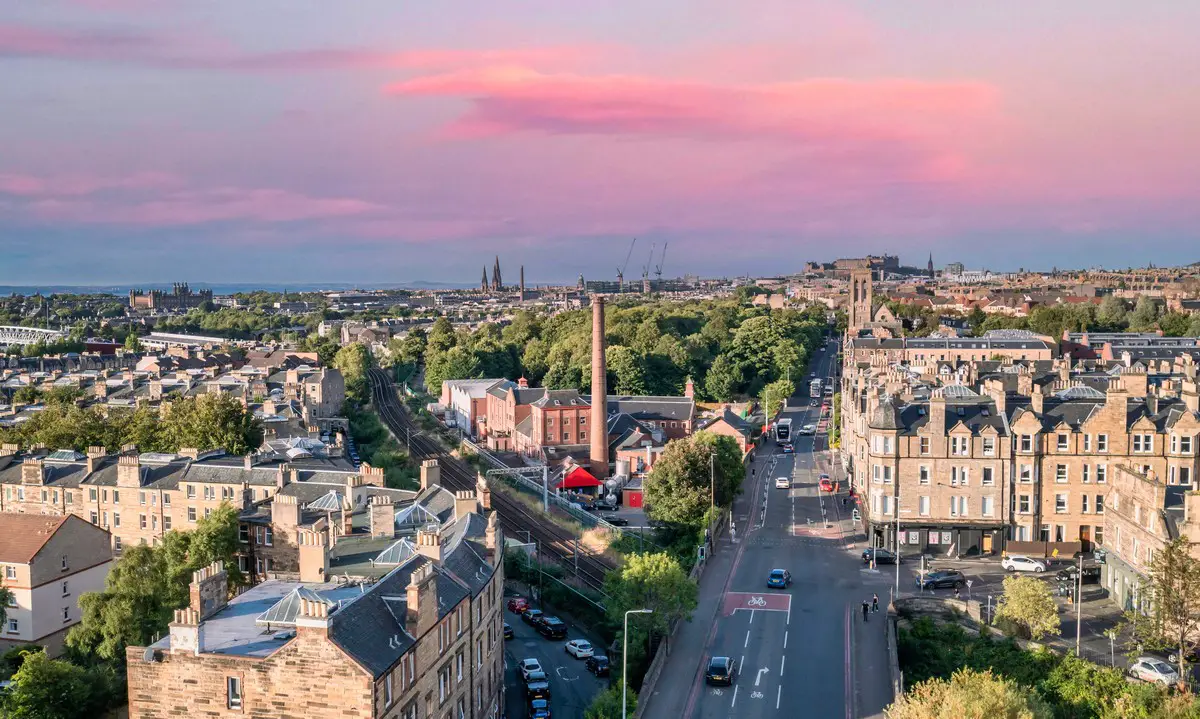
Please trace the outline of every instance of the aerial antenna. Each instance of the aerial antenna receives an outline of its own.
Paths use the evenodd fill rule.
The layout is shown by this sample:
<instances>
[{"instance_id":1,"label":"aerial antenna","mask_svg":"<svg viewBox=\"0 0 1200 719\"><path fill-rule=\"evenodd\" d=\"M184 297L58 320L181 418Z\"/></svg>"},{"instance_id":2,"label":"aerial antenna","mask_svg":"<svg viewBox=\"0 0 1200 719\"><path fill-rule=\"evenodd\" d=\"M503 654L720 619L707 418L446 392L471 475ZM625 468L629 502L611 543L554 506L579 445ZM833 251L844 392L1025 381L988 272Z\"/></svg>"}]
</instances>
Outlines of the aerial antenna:
<instances>
[{"instance_id":1,"label":"aerial antenna","mask_svg":"<svg viewBox=\"0 0 1200 719\"><path fill-rule=\"evenodd\" d=\"M632 241L624 263L617 271L617 276L619 289L619 293L623 293L623 282L625 269L627 268L629 262L634 248L636 244L637 238L635 237Z\"/></svg>"}]
</instances>

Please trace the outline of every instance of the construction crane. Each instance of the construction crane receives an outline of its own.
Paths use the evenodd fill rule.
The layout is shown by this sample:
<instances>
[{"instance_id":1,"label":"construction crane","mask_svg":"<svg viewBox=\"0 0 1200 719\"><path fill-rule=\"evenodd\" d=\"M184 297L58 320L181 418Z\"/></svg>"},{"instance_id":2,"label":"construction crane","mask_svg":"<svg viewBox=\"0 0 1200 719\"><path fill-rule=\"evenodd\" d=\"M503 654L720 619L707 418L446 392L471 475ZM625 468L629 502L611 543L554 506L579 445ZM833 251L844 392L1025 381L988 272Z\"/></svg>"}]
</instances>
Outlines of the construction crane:
<instances>
[{"instance_id":1,"label":"construction crane","mask_svg":"<svg viewBox=\"0 0 1200 719\"><path fill-rule=\"evenodd\" d=\"M623 284L624 272L627 267L631 257L632 252L636 244L637 238L633 238L625 261L623 265L617 269L617 276L619 289L619 293L623 293Z\"/></svg>"},{"instance_id":2,"label":"construction crane","mask_svg":"<svg viewBox=\"0 0 1200 719\"><path fill-rule=\"evenodd\" d=\"M643 283L643 292L648 294L650 291L650 286L649 275L651 266L653 262L653 254L657 244L652 242L651 248L647 263L643 267L642 277Z\"/></svg>"},{"instance_id":3,"label":"construction crane","mask_svg":"<svg viewBox=\"0 0 1200 719\"><path fill-rule=\"evenodd\" d=\"M664 242L664 246L660 257L660 261L655 270L656 280L660 285L660 291L661 289L661 282L662 270L665 259L665 253L667 248L668 242Z\"/></svg>"}]
</instances>

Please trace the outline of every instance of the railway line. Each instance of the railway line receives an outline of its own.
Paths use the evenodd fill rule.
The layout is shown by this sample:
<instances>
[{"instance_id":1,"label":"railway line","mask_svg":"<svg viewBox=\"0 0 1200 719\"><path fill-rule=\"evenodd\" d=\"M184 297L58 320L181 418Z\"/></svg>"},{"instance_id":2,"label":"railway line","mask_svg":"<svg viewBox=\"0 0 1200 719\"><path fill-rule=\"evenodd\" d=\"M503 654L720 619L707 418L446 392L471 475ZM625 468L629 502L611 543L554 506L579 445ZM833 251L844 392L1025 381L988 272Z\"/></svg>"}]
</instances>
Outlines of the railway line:
<instances>
[{"instance_id":1,"label":"railway line","mask_svg":"<svg viewBox=\"0 0 1200 719\"><path fill-rule=\"evenodd\" d=\"M514 536L525 534L538 543L539 549L551 555L565 567L576 568L578 580L591 589L602 591L605 573L615 567L610 562L582 549L576 550L577 538L574 534L543 517L539 517L520 502L499 492L493 492L491 496L492 505L498 513L501 526ZM442 483L453 491L474 491L477 483L477 472L464 462L453 456L434 440L426 435L412 420L397 398L390 378L384 370L372 369L368 375L375 405L380 417L397 438L407 442L414 459L439 459Z\"/></svg>"}]
</instances>

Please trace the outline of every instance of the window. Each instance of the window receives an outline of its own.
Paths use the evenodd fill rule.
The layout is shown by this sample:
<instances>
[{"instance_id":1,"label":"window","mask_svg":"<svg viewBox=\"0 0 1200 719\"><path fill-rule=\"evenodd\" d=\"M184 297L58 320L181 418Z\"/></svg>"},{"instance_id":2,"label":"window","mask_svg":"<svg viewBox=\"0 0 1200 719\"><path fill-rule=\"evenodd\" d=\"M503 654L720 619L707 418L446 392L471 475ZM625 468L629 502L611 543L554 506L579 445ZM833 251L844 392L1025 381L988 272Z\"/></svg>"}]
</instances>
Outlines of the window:
<instances>
[{"instance_id":1,"label":"window","mask_svg":"<svg viewBox=\"0 0 1200 719\"><path fill-rule=\"evenodd\" d=\"M1149 453L1153 451L1153 434L1135 434L1133 437L1133 444L1132 451L1135 453Z\"/></svg>"},{"instance_id":2,"label":"window","mask_svg":"<svg viewBox=\"0 0 1200 719\"><path fill-rule=\"evenodd\" d=\"M19 633L19 623L17 619L10 618L8 621L7 632L14 634Z\"/></svg>"},{"instance_id":3,"label":"window","mask_svg":"<svg viewBox=\"0 0 1200 719\"><path fill-rule=\"evenodd\" d=\"M101 516L102 522L102 526L107 527L108 525L108 511L102 511Z\"/></svg>"},{"instance_id":4,"label":"window","mask_svg":"<svg viewBox=\"0 0 1200 719\"><path fill-rule=\"evenodd\" d=\"M215 488L210 486L205 486L203 494L205 500L215 500Z\"/></svg>"},{"instance_id":5,"label":"window","mask_svg":"<svg viewBox=\"0 0 1200 719\"><path fill-rule=\"evenodd\" d=\"M920 496L918 502L918 511L921 516L929 516L930 512L930 496Z\"/></svg>"},{"instance_id":6,"label":"window","mask_svg":"<svg viewBox=\"0 0 1200 719\"><path fill-rule=\"evenodd\" d=\"M70 615L69 606L62 607L62 616L63 622L70 622Z\"/></svg>"},{"instance_id":7,"label":"window","mask_svg":"<svg viewBox=\"0 0 1200 719\"><path fill-rule=\"evenodd\" d=\"M197 514L196 516L196 511L195 507L187 507L187 517L189 522L196 522Z\"/></svg>"},{"instance_id":8,"label":"window","mask_svg":"<svg viewBox=\"0 0 1200 719\"><path fill-rule=\"evenodd\" d=\"M146 492L139 492L138 495L140 505L146 505Z\"/></svg>"},{"instance_id":9,"label":"window","mask_svg":"<svg viewBox=\"0 0 1200 719\"><path fill-rule=\"evenodd\" d=\"M981 512L984 517L992 517L994 512L994 499L991 497L983 497L981 501Z\"/></svg>"},{"instance_id":10,"label":"window","mask_svg":"<svg viewBox=\"0 0 1200 719\"><path fill-rule=\"evenodd\" d=\"M120 520L120 516L119 512L113 512L113 527L121 527Z\"/></svg>"},{"instance_id":11,"label":"window","mask_svg":"<svg viewBox=\"0 0 1200 719\"><path fill-rule=\"evenodd\" d=\"M15 580L17 575L16 572L16 568L13 566L5 566L5 578L8 580Z\"/></svg>"},{"instance_id":12,"label":"window","mask_svg":"<svg viewBox=\"0 0 1200 719\"><path fill-rule=\"evenodd\" d=\"M1182 454L1191 454L1192 450L1192 436L1180 436L1180 448L1179 452Z\"/></svg>"},{"instance_id":13,"label":"window","mask_svg":"<svg viewBox=\"0 0 1200 719\"><path fill-rule=\"evenodd\" d=\"M89 488L89 494L88 492L89 501L97 501L97 492L96 488Z\"/></svg>"},{"instance_id":14,"label":"window","mask_svg":"<svg viewBox=\"0 0 1200 719\"><path fill-rule=\"evenodd\" d=\"M241 709L243 702L241 679L238 677L227 677L226 681L227 689L227 708L232 709Z\"/></svg>"},{"instance_id":15,"label":"window","mask_svg":"<svg viewBox=\"0 0 1200 719\"><path fill-rule=\"evenodd\" d=\"M1179 483L1183 485L1187 485L1191 484L1191 474L1190 472L1191 468L1186 466L1181 466L1179 469Z\"/></svg>"},{"instance_id":16,"label":"window","mask_svg":"<svg viewBox=\"0 0 1200 719\"><path fill-rule=\"evenodd\" d=\"M1083 452L1091 452L1091 443L1092 438L1091 434L1085 434L1083 437Z\"/></svg>"},{"instance_id":17,"label":"window","mask_svg":"<svg viewBox=\"0 0 1200 719\"><path fill-rule=\"evenodd\" d=\"M552 432L548 432L546 436L547 441L555 441L555 434Z\"/></svg>"},{"instance_id":18,"label":"window","mask_svg":"<svg viewBox=\"0 0 1200 719\"><path fill-rule=\"evenodd\" d=\"M456 674L456 682L459 683L463 681L464 654L461 651L456 656L455 664Z\"/></svg>"},{"instance_id":19,"label":"window","mask_svg":"<svg viewBox=\"0 0 1200 719\"><path fill-rule=\"evenodd\" d=\"M1064 542L1066 533L1065 530L1065 525L1057 524L1059 525L1055 525L1055 542Z\"/></svg>"},{"instance_id":20,"label":"window","mask_svg":"<svg viewBox=\"0 0 1200 719\"><path fill-rule=\"evenodd\" d=\"M1097 452L1108 452L1108 439L1107 434L1098 434L1097 437Z\"/></svg>"},{"instance_id":21,"label":"window","mask_svg":"<svg viewBox=\"0 0 1200 719\"><path fill-rule=\"evenodd\" d=\"M144 513L139 516L139 528L143 530L147 528L147 517Z\"/></svg>"},{"instance_id":22,"label":"window","mask_svg":"<svg viewBox=\"0 0 1200 719\"><path fill-rule=\"evenodd\" d=\"M273 546L273 531L272 527L268 525L265 529L265 540L264 542L265 546Z\"/></svg>"},{"instance_id":23,"label":"window","mask_svg":"<svg viewBox=\"0 0 1200 719\"><path fill-rule=\"evenodd\" d=\"M1039 541L1045 542L1050 540L1050 525L1046 524L1042 524L1039 529Z\"/></svg>"},{"instance_id":24,"label":"window","mask_svg":"<svg viewBox=\"0 0 1200 719\"><path fill-rule=\"evenodd\" d=\"M171 505L171 494L164 494L163 496L162 503L164 507Z\"/></svg>"},{"instance_id":25,"label":"window","mask_svg":"<svg viewBox=\"0 0 1200 719\"><path fill-rule=\"evenodd\" d=\"M1090 465L1084 464L1081 469L1081 478L1083 483L1090 483Z\"/></svg>"},{"instance_id":26,"label":"window","mask_svg":"<svg viewBox=\"0 0 1200 719\"><path fill-rule=\"evenodd\" d=\"M930 438L926 437L919 437L919 453L922 455L928 455L930 452Z\"/></svg>"},{"instance_id":27,"label":"window","mask_svg":"<svg viewBox=\"0 0 1200 719\"><path fill-rule=\"evenodd\" d=\"M120 536L115 536L115 534L113 538L114 540L114 550L119 553L122 549L122 540Z\"/></svg>"},{"instance_id":28,"label":"window","mask_svg":"<svg viewBox=\"0 0 1200 719\"><path fill-rule=\"evenodd\" d=\"M1102 464L1098 464L1095 468L1095 477L1097 483L1106 483L1107 478L1106 465Z\"/></svg>"},{"instance_id":29,"label":"window","mask_svg":"<svg viewBox=\"0 0 1200 719\"><path fill-rule=\"evenodd\" d=\"M1094 505L1096 514L1104 514L1104 495L1098 493L1095 497L1095 501ZM1100 541L1098 536L1096 541Z\"/></svg>"},{"instance_id":30,"label":"window","mask_svg":"<svg viewBox=\"0 0 1200 719\"><path fill-rule=\"evenodd\" d=\"M964 456L969 453L969 437L951 437L951 455Z\"/></svg>"},{"instance_id":31,"label":"window","mask_svg":"<svg viewBox=\"0 0 1200 719\"><path fill-rule=\"evenodd\" d=\"M1094 541L1096 545L1104 545L1104 531L1103 526L1097 525L1094 530Z\"/></svg>"},{"instance_id":32,"label":"window","mask_svg":"<svg viewBox=\"0 0 1200 719\"><path fill-rule=\"evenodd\" d=\"M1019 514L1029 514L1031 510L1030 495L1019 495Z\"/></svg>"},{"instance_id":33,"label":"window","mask_svg":"<svg viewBox=\"0 0 1200 719\"><path fill-rule=\"evenodd\" d=\"M580 416L578 424L582 426L586 424L586 416ZM672 423L672 426L674 426L674 423Z\"/></svg>"},{"instance_id":34,"label":"window","mask_svg":"<svg viewBox=\"0 0 1200 719\"><path fill-rule=\"evenodd\" d=\"M1033 435L1020 435L1020 452L1033 452Z\"/></svg>"},{"instance_id":35,"label":"window","mask_svg":"<svg viewBox=\"0 0 1200 719\"><path fill-rule=\"evenodd\" d=\"M114 489L112 493L113 497L113 503L116 504L120 503L119 494L119 490Z\"/></svg>"},{"instance_id":36,"label":"window","mask_svg":"<svg viewBox=\"0 0 1200 719\"><path fill-rule=\"evenodd\" d=\"M249 542L249 527L246 525L239 525L239 542L245 544Z\"/></svg>"},{"instance_id":37,"label":"window","mask_svg":"<svg viewBox=\"0 0 1200 719\"><path fill-rule=\"evenodd\" d=\"M875 484L884 483L892 484L892 469L890 466L880 465L873 465L873 480Z\"/></svg>"},{"instance_id":38,"label":"window","mask_svg":"<svg viewBox=\"0 0 1200 719\"><path fill-rule=\"evenodd\" d=\"M171 517L168 513L168 515L164 515L163 520L163 530L167 531L171 530L172 522Z\"/></svg>"},{"instance_id":39,"label":"window","mask_svg":"<svg viewBox=\"0 0 1200 719\"><path fill-rule=\"evenodd\" d=\"M394 702L392 686L393 674L389 673L385 678L383 683L384 687L385 705L390 707Z\"/></svg>"},{"instance_id":40,"label":"window","mask_svg":"<svg viewBox=\"0 0 1200 719\"><path fill-rule=\"evenodd\" d=\"M190 484L186 486L186 497L189 499L194 499L196 496L195 486Z\"/></svg>"},{"instance_id":41,"label":"window","mask_svg":"<svg viewBox=\"0 0 1200 719\"><path fill-rule=\"evenodd\" d=\"M90 511L90 522L95 525L99 524L99 519L97 511Z\"/></svg>"},{"instance_id":42,"label":"window","mask_svg":"<svg viewBox=\"0 0 1200 719\"><path fill-rule=\"evenodd\" d=\"M964 496L952 496L950 499L950 515L953 517L966 517L968 514L968 498Z\"/></svg>"},{"instance_id":43,"label":"window","mask_svg":"<svg viewBox=\"0 0 1200 719\"><path fill-rule=\"evenodd\" d=\"M1033 479L1033 465L1024 464L1020 466L1019 477L1019 481L1022 483L1032 483Z\"/></svg>"},{"instance_id":44,"label":"window","mask_svg":"<svg viewBox=\"0 0 1200 719\"><path fill-rule=\"evenodd\" d=\"M1064 493L1057 493L1055 496L1055 513L1066 513L1068 510L1068 494Z\"/></svg>"},{"instance_id":45,"label":"window","mask_svg":"<svg viewBox=\"0 0 1200 719\"><path fill-rule=\"evenodd\" d=\"M1064 464L1056 465L1055 483L1066 483L1068 480L1068 467Z\"/></svg>"},{"instance_id":46,"label":"window","mask_svg":"<svg viewBox=\"0 0 1200 719\"><path fill-rule=\"evenodd\" d=\"M994 471L992 467L984 467L982 470L982 477L981 482L983 486L994 486Z\"/></svg>"},{"instance_id":47,"label":"window","mask_svg":"<svg viewBox=\"0 0 1200 719\"><path fill-rule=\"evenodd\" d=\"M926 485L930 485L930 474L928 466L922 465L918 469L919 484Z\"/></svg>"},{"instance_id":48,"label":"window","mask_svg":"<svg viewBox=\"0 0 1200 719\"><path fill-rule=\"evenodd\" d=\"M1056 449L1060 452L1064 452L1068 451L1069 445L1069 434L1058 433L1057 436L1057 444Z\"/></svg>"},{"instance_id":49,"label":"window","mask_svg":"<svg viewBox=\"0 0 1200 719\"><path fill-rule=\"evenodd\" d=\"M213 508L207 507L204 510L204 517L207 518L211 515L212 509Z\"/></svg>"},{"instance_id":50,"label":"window","mask_svg":"<svg viewBox=\"0 0 1200 719\"><path fill-rule=\"evenodd\" d=\"M69 589L69 580L63 580L61 583L61 588L62 596L65 597L70 594Z\"/></svg>"},{"instance_id":51,"label":"window","mask_svg":"<svg viewBox=\"0 0 1200 719\"><path fill-rule=\"evenodd\" d=\"M985 456L995 456L995 448L996 440L992 437L984 437L982 440L982 451Z\"/></svg>"}]
</instances>

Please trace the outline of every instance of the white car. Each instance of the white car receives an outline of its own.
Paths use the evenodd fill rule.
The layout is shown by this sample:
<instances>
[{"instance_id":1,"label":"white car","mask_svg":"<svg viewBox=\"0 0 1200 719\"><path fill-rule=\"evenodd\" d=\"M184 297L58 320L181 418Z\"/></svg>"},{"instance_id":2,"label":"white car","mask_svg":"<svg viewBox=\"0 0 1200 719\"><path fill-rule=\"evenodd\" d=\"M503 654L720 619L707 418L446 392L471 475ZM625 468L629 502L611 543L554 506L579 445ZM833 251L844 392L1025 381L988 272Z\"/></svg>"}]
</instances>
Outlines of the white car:
<instances>
[{"instance_id":1,"label":"white car","mask_svg":"<svg viewBox=\"0 0 1200 719\"><path fill-rule=\"evenodd\" d=\"M783 476L775 478L775 487L783 489L790 489L791 485L791 480L787 477L781 477Z\"/></svg>"},{"instance_id":2,"label":"white car","mask_svg":"<svg viewBox=\"0 0 1200 719\"><path fill-rule=\"evenodd\" d=\"M522 677L525 681L528 681L529 675L533 672L539 672L543 671L540 665L540 661L535 658L526 658L521 660L520 665L519 664Z\"/></svg>"},{"instance_id":3,"label":"white car","mask_svg":"<svg viewBox=\"0 0 1200 719\"><path fill-rule=\"evenodd\" d=\"M1006 571L1013 572L1019 571L1038 572L1044 572L1047 568L1044 562L1020 555L1012 555L1002 559L1002 566Z\"/></svg>"},{"instance_id":4,"label":"white car","mask_svg":"<svg viewBox=\"0 0 1200 719\"><path fill-rule=\"evenodd\" d=\"M1129 669L1130 675L1143 681L1154 682L1167 686L1172 686L1179 683L1179 677L1175 669L1160 659L1155 657L1144 656L1139 658Z\"/></svg>"},{"instance_id":5,"label":"white car","mask_svg":"<svg viewBox=\"0 0 1200 719\"><path fill-rule=\"evenodd\" d=\"M593 656L594 652L593 646L587 640L579 639L568 641L565 645L565 651L569 654L577 659L585 659Z\"/></svg>"}]
</instances>

